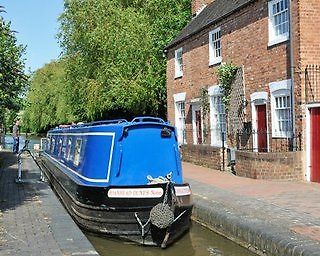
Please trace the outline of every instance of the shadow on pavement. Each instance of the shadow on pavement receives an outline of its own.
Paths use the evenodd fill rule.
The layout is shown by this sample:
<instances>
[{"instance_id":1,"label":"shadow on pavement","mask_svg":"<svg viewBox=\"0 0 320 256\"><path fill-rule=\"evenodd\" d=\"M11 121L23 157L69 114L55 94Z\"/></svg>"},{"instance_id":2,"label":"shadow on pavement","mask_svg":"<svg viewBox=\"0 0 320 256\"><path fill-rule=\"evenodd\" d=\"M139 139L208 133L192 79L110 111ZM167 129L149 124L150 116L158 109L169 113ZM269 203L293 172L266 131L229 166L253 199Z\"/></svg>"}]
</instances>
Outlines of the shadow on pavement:
<instances>
[{"instance_id":1,"label":"shadow on pavement","mask_svg":"<svg viewBox=\"0 0 320 256\"><path fill-rule=\"evenodd\" d=\"M31 158L32 157L23 157L22 164L23 167L22 176L23 183L19 184L15 182L18 173L17 156L11 152L7 151L0 151L0 211L4 212L5 211L14 209L18 206L23 204L29 201L37 201L40 194L41 195L45 195L40 191L48 188L48 184L40 181L40 172L38 168Z\"/></svg>"}]
</instances>

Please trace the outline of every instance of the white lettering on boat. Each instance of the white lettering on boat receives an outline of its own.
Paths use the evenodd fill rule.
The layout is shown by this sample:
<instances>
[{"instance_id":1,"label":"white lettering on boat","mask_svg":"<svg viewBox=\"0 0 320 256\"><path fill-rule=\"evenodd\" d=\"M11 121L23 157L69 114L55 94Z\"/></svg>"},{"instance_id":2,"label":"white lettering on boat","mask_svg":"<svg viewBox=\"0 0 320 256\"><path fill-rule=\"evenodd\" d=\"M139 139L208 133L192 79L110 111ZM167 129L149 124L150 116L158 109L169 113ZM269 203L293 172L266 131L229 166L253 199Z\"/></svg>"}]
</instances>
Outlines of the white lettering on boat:
<instances>
[{"instance_id":1,"label":"white lettering on boat","mask_svg":"<svg viewBox=\"0 0 320 256\"><path fill-rule=\"evenodd\" d=\"M111 198L158 198L162 197L163 193L163 189L161 188L132 188L128 189L124 188L118 189L113 188L108 191L108 197Z\"/></svg>"},{"instance_id":2,"label":"white lettering on boat","mask_svg":"<svg viewBox=\"0 0 320 256\"><path fill-rule=\"evenodd\" d=\"M176 186L174 187L176 195L177 196L183 196L190 195L191 193L190 187L188 186L184 186L178 187L180 186Z\"/></svg>"}]
</instances>

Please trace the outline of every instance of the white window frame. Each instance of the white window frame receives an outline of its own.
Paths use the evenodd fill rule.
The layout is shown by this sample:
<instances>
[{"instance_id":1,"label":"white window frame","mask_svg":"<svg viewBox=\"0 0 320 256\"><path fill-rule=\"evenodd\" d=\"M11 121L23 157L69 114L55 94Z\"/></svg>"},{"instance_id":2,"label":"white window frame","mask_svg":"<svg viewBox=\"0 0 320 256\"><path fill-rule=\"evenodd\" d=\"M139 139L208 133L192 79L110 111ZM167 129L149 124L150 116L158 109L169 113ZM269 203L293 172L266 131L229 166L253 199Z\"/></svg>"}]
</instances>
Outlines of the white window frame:
<instances>
[{"instance_id":1,"label":"white window frame","mask_svg":"<svg viewBox=\"0 0 320 256\"><path fill-rule=\"evenodd\" d=\"M276 82L270 83L269 86L271 99L272 123L272 137L275 138L288 138L292 137L293 132L292 129L292 113L293 109L291 95L291 89L292 85L291 84L291 79L287 79L289 80L284 80ZM280 108L277 108L277 103L276 98L284 98L282 97L286 97L286 102L287 106L284 106ZM281 110L289 110L287 118L283 120L279 119L279 114L278 116L279 111L283 111ZM289 130L283 131L282 132L279 123L282 121L287 121L288 122L287 126Z\"/></svg>"},{"instance_id":2,"label":"white window frame","mask_svg":"<svg viewBox=\"0 0 320 256\"><path fill-rule=\"evenodd\" d=\"M289 40L290 26L290 14L289 10L290 0L289 0L272 0L268 2L269 20L268 18L269 34L269 39L268 46L271 46ZM287 1L287 9L281 12L288 17L286 21L287 23L288 28L287 26L288 31L284 33L277 35L276 34L275 14L273 13L273 9L274 5L275 5L282 2L284 3ZM282 17L279 13L276 15L280 15L280 17Z\"/></svg>"},{"instance_id":3,"label":"white window frame","mask_svg":"<svg viewBox=\"0 0 320 256\"><path fill-rule=\"evenodd\" d=\"M175 50L175 78L179 78L183 76L183 49L181 46L179 49ZM179 56L180 55L182 56Z\"/></svg>"},{"instance_id":4,"label":"white window frame","mask_svg":"<svg viewBox=\"0 0 320 256\"><path fill-rule=\"evenodd\" d=\"M214 98L216 98L220 97L222 101L222 96L223 96L221 87L219 85L215 85L208 88L209 101L210 105L210 123L211 141L211 145L214 146L221 147L222 145L222 139L221 132L227 133L226 132L226 124L225 107L223 103L221 101L223 113L221 113L217 110L214 102ZM220 135L219 137L215 136L217 135L217 129L220 129ZM224 134L224 141L226 141L226 134ZM217 114L220 117L216 118ZM221 118L225 118L222 121Z\"/></svg>"},{"instance_id":5,"label":"white window frame","mask_svg":"<svg viewBox=\"0 0 320 256\"><path fill-rule=\"evenodd\" d=\"M221 28L219 27L209 32L209 66L221 63L222 61L222 41ZM215 34L220 34L220 38L214 41L213 38ZM215 43L216 43L219 42L220 46L220 48L217 47ZM218 52L216 51L220 51L220 55L216 53Z\"/></svg>"},{"instance_id":6,"label":"white window frame","mask_svg":"<svg viewBox=\"0 0 320 256\"><path fill-rule=\"evenodd\" d=\"M186 93L184 92L182 93L175 94L173 95L174 99L175 117L175 127L176 125L178 143L181 145L182 144L187 144L186 137L185 118L186 118L184 110L184 117L181 108L181 104L184 104L184 108L185 106Z\"/></svg>"}]
</instances>

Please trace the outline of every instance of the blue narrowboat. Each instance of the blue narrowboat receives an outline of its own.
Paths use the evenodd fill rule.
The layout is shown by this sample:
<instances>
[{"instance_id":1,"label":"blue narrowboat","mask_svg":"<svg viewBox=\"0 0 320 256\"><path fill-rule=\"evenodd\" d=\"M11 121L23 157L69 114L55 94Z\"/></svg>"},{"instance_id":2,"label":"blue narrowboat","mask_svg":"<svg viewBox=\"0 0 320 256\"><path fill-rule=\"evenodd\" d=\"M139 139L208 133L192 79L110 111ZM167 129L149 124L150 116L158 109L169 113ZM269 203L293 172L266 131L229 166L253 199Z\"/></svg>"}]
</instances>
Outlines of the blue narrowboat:
<instances>
[{"instance_id":1,"label":"blue narrowboat","mask_svg":"<svg viewBox=\"0 0 320 256\"><path fill-rule=\"evenodd\" d=\"M160 246L164 248L178 239L189 229L192 209L191 192L189 185L183 181L182 169L175 128L168 123L159 118L149 117L138 117L129 122L125 120L111 120L94 122L68 126L61 126L49 131L47 135L47 144L39 159L39 163L56 192L75 221L83 228L94 233L126 239L144 245Z\"/></svg>"}]
</instances>

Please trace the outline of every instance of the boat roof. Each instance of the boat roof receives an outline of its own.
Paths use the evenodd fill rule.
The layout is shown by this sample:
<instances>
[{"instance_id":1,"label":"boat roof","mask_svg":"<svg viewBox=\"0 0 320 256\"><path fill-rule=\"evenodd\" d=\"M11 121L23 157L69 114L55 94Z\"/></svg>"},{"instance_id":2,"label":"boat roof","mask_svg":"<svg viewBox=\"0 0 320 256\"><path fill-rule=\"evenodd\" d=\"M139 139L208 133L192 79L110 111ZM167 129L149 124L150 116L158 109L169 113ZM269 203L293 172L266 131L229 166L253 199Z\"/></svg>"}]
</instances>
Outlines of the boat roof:
<instances>
[{"instance_id":1,"label":"boat roof","mask_svg":"<svg viewBox=\"0 0 320 256\"><path fill-rule=\"evenodd\" d=\"M131 126L146 125L151 124L155 124L174 128L173 127L172 125L160 118L154 117L145 116L141 117L137 117L130 121L128 121L125 119L103 120L86 123L80 122L80 123L68 125L60 125L50 130L49 133L52 133L66 131L77 130L81 128L89 128L105 126L110 126L123 128Z\"/></svg>"}]
</instances>

